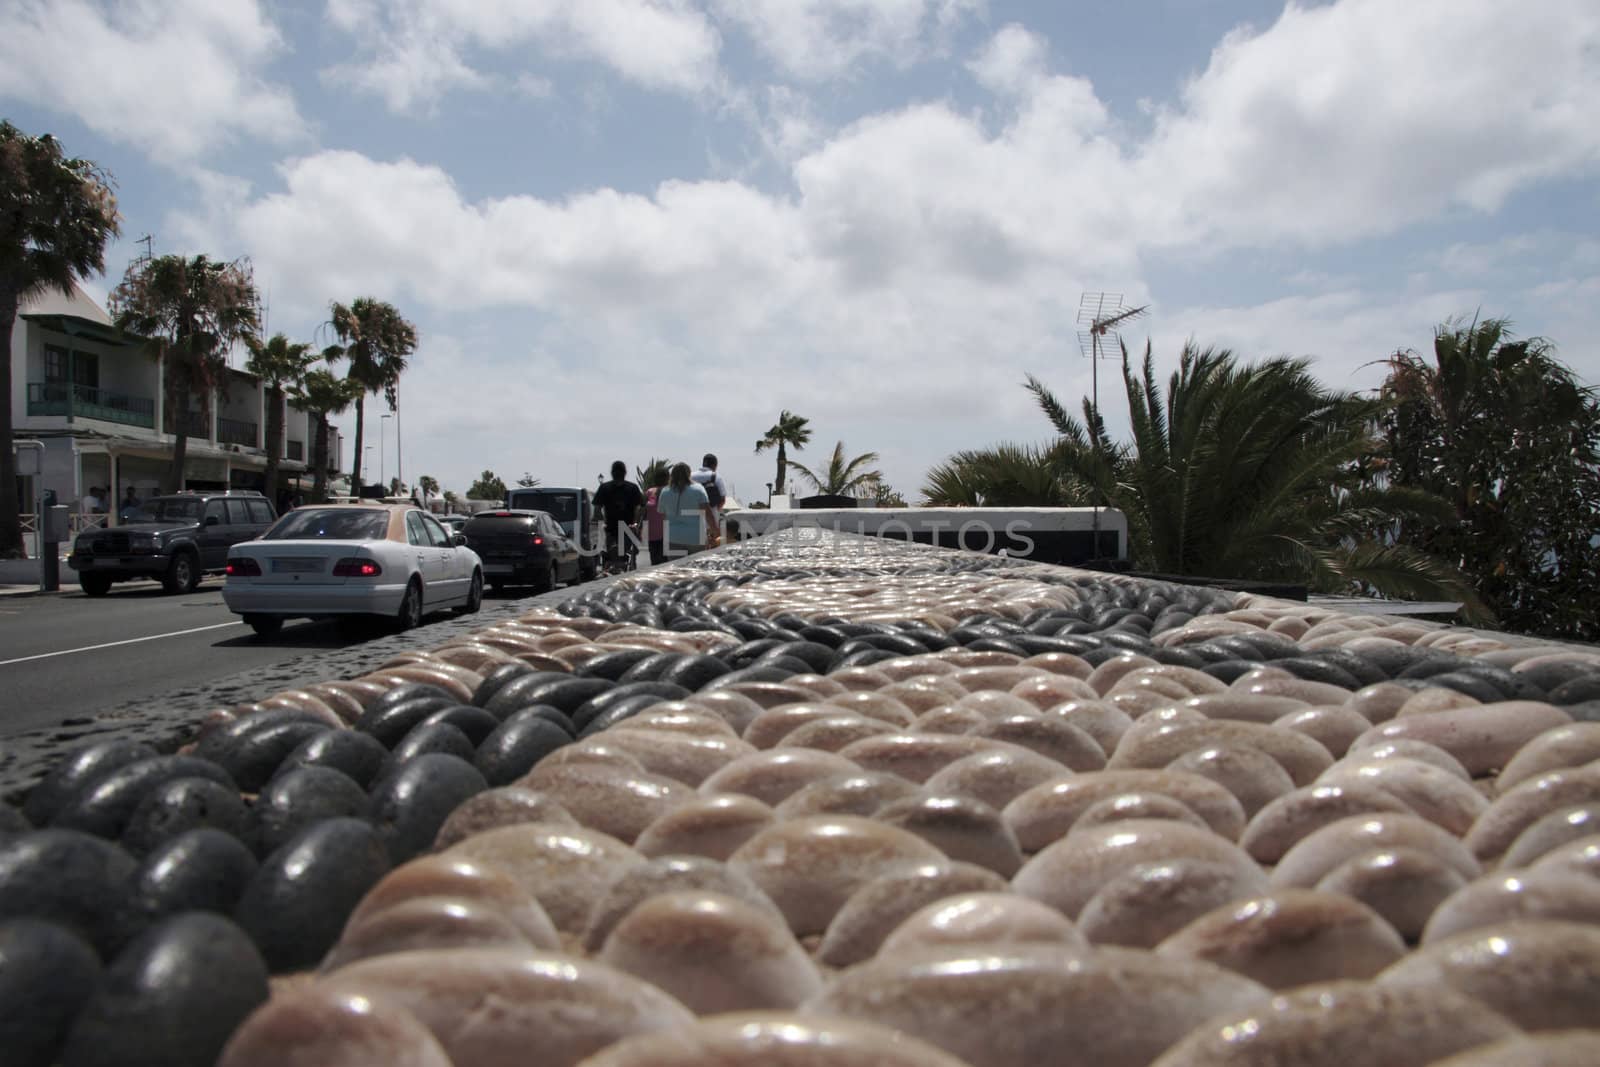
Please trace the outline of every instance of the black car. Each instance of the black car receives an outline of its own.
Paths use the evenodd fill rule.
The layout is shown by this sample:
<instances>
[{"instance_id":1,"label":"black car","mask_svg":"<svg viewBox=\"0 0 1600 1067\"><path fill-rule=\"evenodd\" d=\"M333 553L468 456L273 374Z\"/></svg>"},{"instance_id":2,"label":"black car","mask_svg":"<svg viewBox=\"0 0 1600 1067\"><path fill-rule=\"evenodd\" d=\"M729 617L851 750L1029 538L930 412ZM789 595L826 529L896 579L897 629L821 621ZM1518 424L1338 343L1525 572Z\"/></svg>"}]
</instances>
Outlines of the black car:
<instances>
[{"instance_id":1,"label":"black car","mask_svg":"<svg viewBox=\"0 0 1600 1067\"><path fill-rule=\"evenodd\" d=\"M582 560L578 547L552 516L542 511L520 510L497 510L479 513L467 522L462 531L468 546L480 556L484 578L493 590L498 591L509 585L530 585L538 592L549 591L562 582L579 581Z\"/></svg>"},{"instance_id":2,"label":"black car","mask_svg":"<svg viewBox=\"0 0 1600 1067\"><path fill-rule=\"evenodd\" d=\"M193 590L204 574L223 574L229 547L261 535L278 518L271 504L262 494L237 492L185 493L151 498L141 503L137 511L117 527L87 530L78 535L67 563L78 572L80 586L88 596L103 596L114 582L138 579L160 579L169 593L184 593Z\"/></svg>"}]
</instances>

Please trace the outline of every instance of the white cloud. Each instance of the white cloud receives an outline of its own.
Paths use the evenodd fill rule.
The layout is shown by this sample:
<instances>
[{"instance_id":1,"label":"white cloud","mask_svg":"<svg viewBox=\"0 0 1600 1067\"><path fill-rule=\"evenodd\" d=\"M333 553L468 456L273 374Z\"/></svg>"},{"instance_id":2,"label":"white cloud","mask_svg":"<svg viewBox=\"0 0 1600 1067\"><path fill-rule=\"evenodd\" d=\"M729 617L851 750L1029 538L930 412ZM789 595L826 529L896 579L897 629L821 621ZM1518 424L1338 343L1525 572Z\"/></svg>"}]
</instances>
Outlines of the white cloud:
<instances>
[{"instance_id":1,"label":"white cloud","mask_svg":"<svg viewBox=\"0 0 1600 1067\"><path fill-rule=\"evenodd\" d=\"M74 114L93 130L113 141L140 146L157 159L178 166L241 136L286 144L307 136L307 127L287 87L267 81L264 70L284 49L284 41L255 0L15 0L6 6L0 38L0 95L21 99L43 109Z\"/></svg>"},{"instance_id":2,"label":"white cloud","mask_svg":"<svg viewBox=\"0 0 1600 1067\"><path fill-rule=\"evenodd\" d=\"M1593 101L1600 98L1600 7L1587 0L1547 0L1525 11L1496 0L1346 0L1312 8L1292 2L1278 22L1262 33L1235 32L1217 47L1206 70L1185 86L1180 105L1159 112L1155 136L1140 154L1133 181L1151 194L1144 203L1149 241L1168 244L1294 242L1316 245L1390 233L1405 225L1451 212L1492 212L1513 192L1556 175L1593 173L1600 161L1600 126L1592 120Z\"/></svg>"},{"instance_id":3,"label":"white cloud","mask_svg":"<svg viewBox=\"0 0 1600 1067\"><path fill-rule=\"evenodd\" d=\"M473 65L473 52L520 56L535 48L544 60L582 60L600 63L628 81L648 89L693 94L715 86L720 37L705 15L683 0L471 0L334 0L329 7L329 22L357 39L362 57L325 72L332 79L381 96L394 111L428 108L451 89L486 89L497 82ZM536 60L529 57L515 78L539 77Z\"/></svg>"},{"instance_id":4,"label":"white cloud","mask_svg":"<svg viewBox=\"0 0 1600 1067\"><path fill-rule=\"evenodd\" d=\"M1019 24L1009 24L1001 29L967 65L981 86L998 95L1008 95L1021 93L1035 86L1046 73L1048 54L1048 42Z\"/></svg>"},{"instance_id":5,"label":"white cloud","mask_svg":"<svg viewBox=\"0 0 1600 1067\"><path fill-rule=\"evenodd\" d=\"M808 81L840 77L868 59L905 67L943 49L950 32L985 6L978 0L711 0L711 7L720 19L743 30L787 75Z\"/></svg>"},{"instance_id":6,"label":"white cloud","mask_svg":"<svg viewBox=\"0 0 1600 1067\"><path fill-rule=\"evenodd\" d=\"M1592 266L1491 307L1478 278L1421 276L1391 295L1314 263L1284 276L1293 296L1163 308L1144 278L1147 256L1213 257L1219 272L1259 249L1344 244L1466 211L1490 211L1500 197L1549 177L1589 174L1599 134L1570 115L1579 93L1600 79L1598 16L1574 1L1556 25L1474 0L1413 0L1404 8L1350 0L1333 7L1295 8L1261 34L1230 36L1143 138L1121 127L1086 79L1050 74L1042 42L1010 26L980 51L971 68L997 96L989 116L934 102L871 115L828 135L797 96L780 92L766 100L787 180L778 194L741 181L671 180L642 195L595 187L564 197L469 197L440 166L328 150L286 162L271 190L249 192L219 181L208 195L216 210L188 209L195 240L251 253L278 306L314 327L329 300L370 292L417 315L426 347L414 378L436 418L440 475L481 471L485 445L451 444L449 426L470 422L518 428L483 437L528 458L491 463L504 474L550 462L561 480L606 458L721 451L735 480L762 485L771 467L743 447L784 407L813 416L820 452L842 437L855 450L879 449L891 482L913 491L930 463L956 449L1043 433L1017 382L1036 371L1065 397L1087 392L1090 366L1078 355L1075 321L1079 292L1104 287L1159 306L1152 322L1164 375L1186 335L1252 356L1314 354L1327 380L1369 384L1363 365L1402 345L1424 346L1435 323L1483 305L1575 343L1600 327L1561 306L1588 296ZM589 406L625 387L639 405L625 420L598 418ZM1539 50L1541 63L1472 62L1480 40L1503 41L1512 60ZM1518 122L1543 132L1540 140L1500 139Z\"/></svg>"}]
</instances>

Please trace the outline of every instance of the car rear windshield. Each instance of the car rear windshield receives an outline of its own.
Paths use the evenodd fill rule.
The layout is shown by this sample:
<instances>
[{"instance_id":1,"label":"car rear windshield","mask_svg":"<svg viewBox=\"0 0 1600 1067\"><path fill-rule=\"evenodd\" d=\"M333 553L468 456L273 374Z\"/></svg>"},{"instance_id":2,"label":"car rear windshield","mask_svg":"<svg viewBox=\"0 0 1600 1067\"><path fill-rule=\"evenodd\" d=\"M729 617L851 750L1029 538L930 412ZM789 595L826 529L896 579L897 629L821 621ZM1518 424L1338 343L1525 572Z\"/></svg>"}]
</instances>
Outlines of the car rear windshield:
<instances>
[{"instance_id":1,"label":"car rear windshield","mask_svg":"<svg viewBox=\"0 0 1600 1067\"><path fill-rule=\"evenodd\" d=\"M142 503L136 511L131 512L126 522L189 522L198 523L201 518L203 503L200 499L189 497L174 497L172 498L155 498Z\"/></svg>"},{"instance_id":2,"label":"car rear windshield","mask_svg":"<svg viewBox=\"0 0 1600 1067\"><path fill-rule=\"evenodd\" d=\"M543 511L562 523L572 522L578 518L578 498L574 493L542 492L536 491L513 491L510 503L516 508Z\"/></svg>"},{"instance_id":3,"label":"car rear windshield","mask_svg":"<svg viewBox=\"0 0 1600 1067\"><path fill-rule=\"evenodd\" d=\"M301 508L289 513L262 536L262 540L381 540L386 537L389 523L389 512L385 510L336 508Z\"/></svg>"},{"instance_id":4,"label":"car rear windshield","mask_svg":"<svg viewBox=\"0 0 1600 1067\"><path fill-rule=\"evenodd\" d=\"M531 515L501 514L489 514L475 517L468 521L463 528L463 532L467 534L526 530L535 524L535 517Z\"/></svg>"}]
</instances>

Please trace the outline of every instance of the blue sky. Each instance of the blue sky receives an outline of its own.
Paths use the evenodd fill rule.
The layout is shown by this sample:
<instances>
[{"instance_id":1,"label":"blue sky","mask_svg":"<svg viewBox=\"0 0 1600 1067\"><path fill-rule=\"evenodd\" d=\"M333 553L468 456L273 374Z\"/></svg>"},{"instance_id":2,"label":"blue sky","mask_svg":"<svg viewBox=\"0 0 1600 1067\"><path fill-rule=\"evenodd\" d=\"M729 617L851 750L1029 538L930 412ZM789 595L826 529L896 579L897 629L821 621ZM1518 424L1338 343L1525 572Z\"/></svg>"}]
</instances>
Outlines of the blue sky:
<instances>
[{"instance_id":1,"label":"blue sky","mask_svg":"<svg viewBox=\"0 0 1600 1067\"><path fill-rule=\"evenodd\" d=\"M1379 384L1373 361L1398 348L1427 348L1436 322L1481 311L1548 338L1586 381L1600 382L1600 122L1600 5L1590 0L1352 0L1290 4L1250 0L235 0L0 0L0 114L30 132L50 132L115 175L125 226L91 292L104 294L150 233L156 251L249 257L270 303L270 328L324 342L328 302L368 295L392 301L418 325L422 343L401 389L405 470L461 491L480 470L589 484L611 461L718 454L738 496L760 499L774 467L751 446L782 408L809 416L816 438L800 459L822 465L836 439L852 454L875 449L888 481L914 499L928 467L955 450L1046 435L1020 384L1030 371L1073 400L1090 390L1075 323L1081 293L1109 289L1152 308L1129 341L1151 340L1164 376L1187 337L1253 357L1309 355L1326 381L1353 389ZM1101 392L1113 430L1127 422L1116 390Z\"/></svg>"}]
</instances>

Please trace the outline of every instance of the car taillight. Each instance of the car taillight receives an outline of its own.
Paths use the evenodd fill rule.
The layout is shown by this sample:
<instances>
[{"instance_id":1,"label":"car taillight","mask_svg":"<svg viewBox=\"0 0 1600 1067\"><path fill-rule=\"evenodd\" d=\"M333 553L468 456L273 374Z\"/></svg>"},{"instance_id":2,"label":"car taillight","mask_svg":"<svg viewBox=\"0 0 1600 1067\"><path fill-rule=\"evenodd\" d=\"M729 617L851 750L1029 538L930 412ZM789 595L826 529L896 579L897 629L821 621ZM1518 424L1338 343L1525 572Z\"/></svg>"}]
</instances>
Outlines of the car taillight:
<instances>
[{"instance_id":1,"label":"car taillight","mask_svg":"<svg viewBox=\"0 0 1600 1067\"><path fill-rule=\"evenodd\" d=\"M533 535L530 542L535 546L543 545L544 539L539 535Z\"/></svg>"},{"instance_id":2,"label":"car taillight","mask_svg":"<svg viewBox=\"0 0 1600 1067\"><path fill-rule=\"evenodd\" d=\"M333 575L347 577L374 577L382 574L382 566L374 560L354 557L338 560L332 571Z\"/></svg>"},{"instance_id":3,"label":"car taillight","mask_svg":"<svg viewBox=\"0 0 1600 1067\"><path fill-rule=\"evenodd\" d=\"M254 559L243 557L234 557L227 560L225 571L227 576L260 576L262 572L258 564Z\"/></svg>"}]
</instances>

